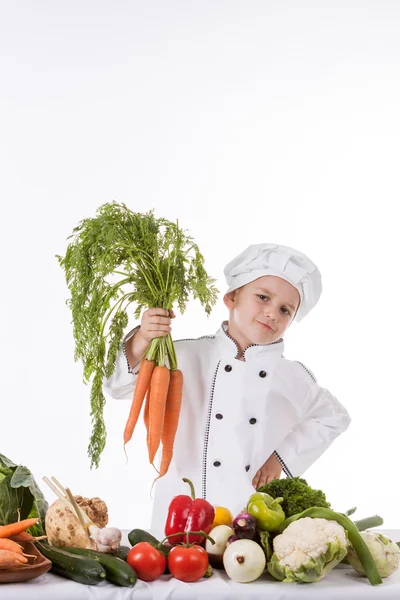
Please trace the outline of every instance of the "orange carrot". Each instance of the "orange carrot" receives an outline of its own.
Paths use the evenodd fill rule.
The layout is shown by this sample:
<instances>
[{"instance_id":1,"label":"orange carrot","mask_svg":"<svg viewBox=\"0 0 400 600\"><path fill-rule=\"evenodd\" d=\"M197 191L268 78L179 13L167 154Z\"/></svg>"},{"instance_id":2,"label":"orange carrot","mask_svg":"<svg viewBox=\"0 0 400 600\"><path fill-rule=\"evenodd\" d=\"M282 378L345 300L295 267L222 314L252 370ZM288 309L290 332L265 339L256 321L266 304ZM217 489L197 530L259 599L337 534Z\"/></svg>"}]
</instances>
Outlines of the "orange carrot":
<instances>
[{"instance_id":1,"label":"orange carrot","mask_svg":"<svg viewBox=\"0 0 400 600\"><path fill-rule=\"evenodd\" d=\"M161 438L163 449L159 475L157 479L163 476L167 473L173 454L173 448L180 415L182 397L183 379L183 373L179 370L172 370L170 373L170 382L166 404L166 408L164 420L164 426Z\"/></svg>"},{"instance_id":2,"label":"orange carrot","mask_svg":"<svg viewBox=\"0 0 400 600\"><path fill-rule=\"evenodd\" d=\"M11 536L16 535L22 532L31 527L37 523L39 519L37 518L30 518L10 524L2 526L0 526L0 538L8 538Z\"/></svg>"},{"instance_id":3,"label":"orange carrot","mask_svg":"<svg viewBox=\"0 0 400 600\"><path fill-rule=\"evenodd\" d=\"M149 431L149 413L150 401L151 385L150 383L146 396L146 401L144 411L144 421L146 429L147 435L147 443L148 445Z\"/></svg>"},{"instance_id":4,"label":"orange carrot","mask_svg":"<svg viewBox=\"0 0 400 600\"><path fill-rule=\"evenodd\" d=\"M153 462L161 440L161 436L164 426L164 419L166 403L168 393L170 378L170 371L168 367L164 366L155 366L151 380L151 389L149 411L149 423L148 446L150 464Z\"/></svg>"},{"instance_id":5,"label":"orange carrot","mask_svg":"<svg viewBox=\"0 0 400 600\"><path fill-rule=\"evenodd\" d=\"M24 556L12 551L6 550L0 550L0 569L6 569L21 566L27 563L28 559Z\"/></svg>"},{"instance_id":6,"label":"orange carrot","mask_svg":"<svg viewBox=\"0 0 400 600\"><path fill-rule=\"evenodd\" d=\"M0 550L7 550L21 554L23 554L23 551L21 546L15 542L9 539L5 538L0 538Z\"/></svg>"},{"instance_id":7,"label":"orange carrot","mask_svg":"<svg viewBox=\"0 0 400 600\"><path fill-rule=\"evenodd\" d=\"M137 422L147 390L149 386L154 368L154 361L148 361L147 359L143 359L139 372L129 416L124 431L124 445L130 440Z\"/></svg>"}]
</instances>

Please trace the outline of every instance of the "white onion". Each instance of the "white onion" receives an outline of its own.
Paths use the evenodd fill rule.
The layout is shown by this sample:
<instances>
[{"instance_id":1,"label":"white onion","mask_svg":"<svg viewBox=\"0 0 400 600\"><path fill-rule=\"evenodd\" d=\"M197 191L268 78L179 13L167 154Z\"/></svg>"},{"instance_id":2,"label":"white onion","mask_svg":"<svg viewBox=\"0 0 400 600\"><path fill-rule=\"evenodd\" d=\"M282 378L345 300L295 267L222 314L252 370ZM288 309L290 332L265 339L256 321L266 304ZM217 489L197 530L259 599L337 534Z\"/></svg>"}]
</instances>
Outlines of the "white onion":
<instances>
[{"instance_id":1,"label":"white onion","mask_svg":"<svg viewBox=\"0 0 400 600\"><path fill-rule=\"evenodd\" d=\"M215 544L211 544L213 543L207 539L206 540L205 549L209 554L222 556L224 552L226 547L226 543L229 537L235 533L232 528L226 525L218 525L212 529L208 535L215 540Z\"/></svg>"},{"instance_id":2,"label":"white onion","mask_svg":"<svg viewBox=\"0 0 400 600\"><path fill-rule=\"evenodd\" d=\"M261 576L266 566L266 560L264 552L260 545L251 540L245 539L241 539L230 544L225 551L223 555L223 562L225 570L229 577L234 581L240 583L247 583L255 580Z\"/></svg>"}]
</instances>

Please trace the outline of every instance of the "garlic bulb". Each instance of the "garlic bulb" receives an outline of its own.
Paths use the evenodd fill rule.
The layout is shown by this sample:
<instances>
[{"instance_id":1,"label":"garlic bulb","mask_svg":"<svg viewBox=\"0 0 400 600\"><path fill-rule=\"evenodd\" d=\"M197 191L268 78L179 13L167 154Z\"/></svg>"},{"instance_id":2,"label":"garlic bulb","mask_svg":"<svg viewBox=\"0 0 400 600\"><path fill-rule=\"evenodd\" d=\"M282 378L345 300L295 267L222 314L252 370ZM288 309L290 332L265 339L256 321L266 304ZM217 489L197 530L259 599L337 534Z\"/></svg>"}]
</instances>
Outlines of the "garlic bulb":
<instances>
[{"instance_id":1,"label":"garlic bulb","mask_svg":"<svg viewBox=\"0 0 400 600\"><path fill-rule=\"evenodd\" d=\"M113 527L109 527L99 528L95 526L90 526L89 529L92 538L96 546L97 551L105 553L111 552L115 552L120 546L122 535L121 531L117 528Z\"/></svg>"}]
</instances>

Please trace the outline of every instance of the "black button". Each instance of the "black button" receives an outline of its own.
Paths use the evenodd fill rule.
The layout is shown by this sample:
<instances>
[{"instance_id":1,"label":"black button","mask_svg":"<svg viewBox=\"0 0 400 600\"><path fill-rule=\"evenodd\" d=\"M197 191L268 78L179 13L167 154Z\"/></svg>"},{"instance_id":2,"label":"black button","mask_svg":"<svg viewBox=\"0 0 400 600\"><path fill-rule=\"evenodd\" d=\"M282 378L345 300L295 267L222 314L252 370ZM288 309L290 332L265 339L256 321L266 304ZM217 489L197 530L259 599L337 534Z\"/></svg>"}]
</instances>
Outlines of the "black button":
<instances>
[{"instance_id":1,"label":"black button","mask_svg":"<svg viewBox=\"0 0 400 600\"><path fill-rule=\"evenodd\" d=\"M221 420L223 417L223 415L219 413L218 413L214 416L219 420Z\"/></svg>"},{"instance_id":2,"label":"black button","mask_svg":"<svg viewBox=\"0 0 400 600\"><path fill-rule=\"evenodd\" d=\"M267 374L264 370L263 370L259 372L259 376L262 378L265 378Z\"/></svg>"},{"instance_id":3,"label":"black button","mask_svg":"<svg viewBox=\"0 0 400 600\"><path fill-rule=\"evenodd\" d=\"M250 465L247 465L245 468L246 472L248 472L250 468Z\"/></svg>"},{"instance_id":4,"label":"black button","mask_svg":"<svg viewBox=\"0 0 400 600\"><path fill-rule=\"evenodd\" d=\"M250 424L252 425L256 423L257 421L257 419L255 418L251 418L249 421Z\"/></svg>"},{"instance_id":5,"label":"black button","mask_svg":"<svg viewBox=\"0 0 400 600\"><path fill-rule=\"evenodd\" d=\"M225 371L228 372L232 371L232 366L230 365L226 365L225 367Z\"/></svg>"},{"instance_id":6,"label":"black button","mask_svg":"<svg viewBox=\"0 0 400 600\"><path fill-rule=\"evenodd\" d=\"M216 461L212 464L216 467L218 467L222 464L221 463L220 461Z\"/></svg>"}]
</instances>

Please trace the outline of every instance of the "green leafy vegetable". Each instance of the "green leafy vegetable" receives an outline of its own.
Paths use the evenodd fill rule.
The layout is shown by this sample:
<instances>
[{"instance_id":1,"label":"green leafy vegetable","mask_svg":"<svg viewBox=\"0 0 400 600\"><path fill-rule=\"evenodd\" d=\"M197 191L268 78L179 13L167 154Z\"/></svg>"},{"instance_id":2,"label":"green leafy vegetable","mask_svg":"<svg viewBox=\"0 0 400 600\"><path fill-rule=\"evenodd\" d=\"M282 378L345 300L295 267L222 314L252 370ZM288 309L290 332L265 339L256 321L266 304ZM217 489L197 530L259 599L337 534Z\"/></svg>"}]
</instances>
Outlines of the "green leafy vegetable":
<instances>
[{"instance_id":1,"label":"green leafy vegetable","mask_svg":"<svg viewBox=\"0 0 400 600\"><path fill-rule=\"evenodd\" d=\"M262 547L264 551L266 558L267 562L269 562L270 561L273 554L272 538L271 534L267 531L259 531L260 540L260 544Z\"/></svg>"},{"instance_id":2,"label":"green leafy vegetable","mask_svg":"<svg viewBox=\"0 0 400 600\"><path fill-rule=\"evenodd\" d=\"M48 504L29 469L22 465L17 465L0 453L0 525L5 525L29 518L40 517L41 522L29 529L29 533L35 536L45 535L43 525L46 513L48 508Z\"/></svg>"},{"instance_id":3,"label":"green leafy vegetable","mask_svg":"<svg viewBox=\"0 0 400 600\"><path fill-rule=\"evenodd\" d=\"M290 517L312 507L316 507L331 508L330 502L327 502L325 494L320 490L316 490L310 487L305 479L298 477L290 478L276 479L260 487L257 491L266 493L274 498L283 497L283 501L281 505L286 517Z\"/></svg>"},{"instance_id":4,"label":"green leafy vegetable","mask_svg":"<svg viewBox=\"0 0 400 600\"><path fill-rule=\"evenodd\" d=\"M124 205L113 202L100 206L95 217L82 220L74 229L64 257L57 256L60 266L64 269L70 297L67 301L72 313L76 361L81 360L83 364L83 380L85 384L92 383L90 396L92 424L92 433L88 451L91 461L91 467L99 465L100 456L106 443L106 432L103 414L105 399L102 390L103 378L112 376L123 336L123 332L128 323L128 307L132 304L136 305L134 317L138 319L143 309L154 307L170 309L176 302L182 314L191 295L200 301L208 315L216 301L218 291L213 284L215 280L208 276L204 267L204 259L193 239L175 223L154 216L153 211L144 214L133 212ZM167 336L152 344L151 350L161 365L168 353L172 368L176 368L176 358L171 337Z\"/></svg>"}]
</instances>

